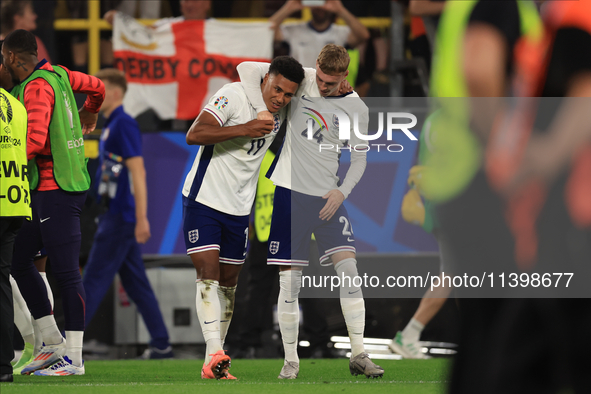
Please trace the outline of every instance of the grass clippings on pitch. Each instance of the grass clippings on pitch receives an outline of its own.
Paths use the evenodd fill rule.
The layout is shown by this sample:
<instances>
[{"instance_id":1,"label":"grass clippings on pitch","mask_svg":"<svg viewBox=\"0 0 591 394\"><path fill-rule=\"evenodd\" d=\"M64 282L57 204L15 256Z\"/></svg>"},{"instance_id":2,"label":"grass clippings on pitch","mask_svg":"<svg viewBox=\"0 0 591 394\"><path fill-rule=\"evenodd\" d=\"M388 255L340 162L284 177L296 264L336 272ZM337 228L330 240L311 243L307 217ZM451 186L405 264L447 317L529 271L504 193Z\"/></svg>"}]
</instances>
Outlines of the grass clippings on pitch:
<instances>
[{"instance_id":1,"label":"grass clippings on pitch","mask_svg":"<svg viewBox=\"0 0 591 394\"><path fill-rule=\"evenodd\" d=\"M198 392L215 394L236 393L296 393L308 392L316 394L329 393L350 393L355 394L385 392L393 392L399 394L435 394L444 393L447 383L448 360L441 359L421 360L378 360L378 364L384 368L385 374L382 379L368 379L364 376L350 376L347 359L302 359L300 363L300 374L297 380L281 380L277 378L284 360L250 360L238 359L232 361L231 373L237 377L239 381L205 380L200 379L201 360L146 360L89 361L85 366L87 375L63 377L15 376L15 383L1 383L0 388L1 394L36 394L52 392L63 394L152 394L193 394Z\"/></svg>"}]
</instances>

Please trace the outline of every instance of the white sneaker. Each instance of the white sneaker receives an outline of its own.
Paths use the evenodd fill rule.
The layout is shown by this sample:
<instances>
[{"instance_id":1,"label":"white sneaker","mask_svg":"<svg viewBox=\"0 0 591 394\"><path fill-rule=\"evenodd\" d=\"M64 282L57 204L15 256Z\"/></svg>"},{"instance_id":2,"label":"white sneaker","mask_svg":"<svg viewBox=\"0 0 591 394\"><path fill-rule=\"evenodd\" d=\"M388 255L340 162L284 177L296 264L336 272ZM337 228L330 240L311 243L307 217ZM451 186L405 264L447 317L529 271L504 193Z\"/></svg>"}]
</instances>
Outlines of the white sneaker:
<instances>
[{"instance_id":1,"label":"white sneaker","mask_svg":"<svg viewBox=\"0 0 591 394\"><path fill-rule=\"evenodd\" d=\"M70 361L66 356L60 357L59 361L49 367L45 369L35 371L34 374L38 376L60 376L81 375L85 375L84 360L81 367L76 366L72 364L71 359Z\"/></svg>"},{"instance_id":2,"label":"white sneaker","mask_svg":"<svg viewBox=\"0 0 591 394\"><path fill-rule=\"evenodd\" d=\"M41 347L39 354L35 357L33 361L24 367L21 372L22 375L29 375L33 372L42 369L46 368L59 361L61 357L65 354L66 346L66 340L62 337L62 343L55 345L46 345Z\"/></svg>"},{"instance_id":3,"label":"white sneaker","mask_svg":"<svg viewBox=\"0 0 591 394\"><path fill-rule=\"evenodd\" d=\"M398 331L394 339L390 342L389 347L392 351L401 355L405 358L412 359L429 359L430 357L422 353L422 348L418 340L410 340L404 337L400 331Z\"/></svg>"},{"instance_id":4,"label":"white sneaker","mask_svg":"<svg viewBox=\"0 0 591 394\"><path fill-rule=\"evenodd\" d=\"M299 373L299 363L291 361L287 361L284 365L278 377L280 379L296 379Z\"/></svg>"}]
</instances>

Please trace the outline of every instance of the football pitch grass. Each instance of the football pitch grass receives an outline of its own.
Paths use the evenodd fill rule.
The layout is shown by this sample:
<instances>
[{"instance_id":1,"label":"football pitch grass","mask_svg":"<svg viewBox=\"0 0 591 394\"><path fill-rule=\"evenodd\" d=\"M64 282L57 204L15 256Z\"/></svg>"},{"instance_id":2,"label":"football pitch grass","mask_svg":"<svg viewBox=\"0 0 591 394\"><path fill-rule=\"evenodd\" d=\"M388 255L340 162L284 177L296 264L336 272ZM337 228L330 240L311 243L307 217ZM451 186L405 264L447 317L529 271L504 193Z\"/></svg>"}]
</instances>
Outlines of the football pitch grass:
<instances>
[{"instance_id":1,"label":"football pitch grass","mask_svg":"<svg viewBox=\"0 0 591 394\"><path fill-rule=\"evenodd\" d=\"M327 393L372 393L393 392L399 394L436 394L445 393L448 379L449 360L441 359L419 360L375 360L386 370L382 379L369 379L362 375L352 376L349 372L347 359L300 359L300 374L296 380L281 380L277 378L283 363L281 359L263 360L253 360L237 359L232 361L231 373L237 377L239 381L217 380L203 380L199 377L203 360L142 360L88 361L85 366L87 375L64 377L14 376L14 383L0 383L1 394L23 393L30 394L54 393L67 394L131 394L140 393L147 394L156 393L161 394L209 393L213 394L236 393L299 393L308 392L316 394Z\"/></svg>"}]
</instances>

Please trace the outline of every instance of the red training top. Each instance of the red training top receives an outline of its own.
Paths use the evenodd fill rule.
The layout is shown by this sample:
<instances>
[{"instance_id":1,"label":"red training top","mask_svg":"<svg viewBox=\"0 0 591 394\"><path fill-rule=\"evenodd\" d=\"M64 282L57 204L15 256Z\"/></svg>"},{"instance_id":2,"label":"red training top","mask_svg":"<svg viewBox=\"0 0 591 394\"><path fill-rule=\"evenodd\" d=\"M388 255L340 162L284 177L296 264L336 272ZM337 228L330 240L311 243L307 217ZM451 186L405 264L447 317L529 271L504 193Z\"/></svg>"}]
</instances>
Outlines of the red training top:
<instances>
[{"instance_id":1,"label":"red training top","mask_svg":"<svg viewBox=\"0 0 591 394\"><path fill-rule=\"evenodd\" d=\"M27 156L29 160L38 155L50 157L51 153L49 127L53 112L55 100L54 92L49 83L42 78L37 78L27 84L24 93L24 105L28 114ZM69 81L74 93L84 93L88 96L84 104L85 110L97 114L105 96L105 90L103 82L98 78L79 72L69 70L63 66L69 77ZM53 161L49 158L38 157L37 161L40 176L38 190L45 191L59 189L53 175ZM47 61L41 61L35 69L39 69L53 71L53 67Z\"/></svg>"}]
</instances>

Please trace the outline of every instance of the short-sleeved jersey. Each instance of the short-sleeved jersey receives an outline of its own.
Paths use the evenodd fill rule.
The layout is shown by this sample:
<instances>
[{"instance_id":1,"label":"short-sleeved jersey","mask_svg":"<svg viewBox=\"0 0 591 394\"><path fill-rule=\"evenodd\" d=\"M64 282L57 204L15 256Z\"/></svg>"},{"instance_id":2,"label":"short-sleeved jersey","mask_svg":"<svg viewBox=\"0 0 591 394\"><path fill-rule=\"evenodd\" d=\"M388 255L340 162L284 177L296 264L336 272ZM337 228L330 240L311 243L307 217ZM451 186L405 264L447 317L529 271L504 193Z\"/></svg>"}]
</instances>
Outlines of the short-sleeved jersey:
<instances>
[{"instance_id":1,"label":"short-sleeved jersey","mask_svg":"<svg viewBox=\"0 0 591 394\"><path fill-rule=\"evenodd\" d=\"M300 62L305 67L315 67L316 60L323 47L328 44L336 44L341 46L345 45L351 30L348 26L344 26L333 24L326 30L322 32L317 31L309 22L304 23L292 24L286 24L281 26L281 31L285 41L289 43L290 47L290 55Z\"/></svg>"},{"instance_id":2,"label":"short-sleeved jersey","mask_svg":"<svg viewBox=\"0 0 591 394\"><path fill-rule=\"evenodd\" d=\"M322 196L341 185L337 172L339 167L340 151L344 146L346 150L367 143L356 136L354 129L354 113L358 114L359 133L366 135L369 121L368 108L354 91L346 96L321 97L316 81L316 73L314 69L305 69L306 76L295 97L290 104L290 111L285 142L267 176L277 185L301 193L313 196ZM336 110L342 111L348 115L350 122L350 140L339 140L339 128L340 122L337 116L329 113ZM308 139L308 124L310 118L314 131L312 139Z\"/></svg>"},{"instance_id":3,"label":"short-sleeved jersey","mask_svg":"<svg viewBox=\"0 0 591 394\"><path fill-rule=\"evenodd\" d=\"M186 197L224 213L239 216L249 215L251 210L255 195L259 169L266 152L279 130L281 123L285 118L285 108L274 116L274 127L272 132L261 138L240 137L214 144L200 147L192 167L186 178L182 193ZM257 112L248 100L242 84L238 82L224 85L210 100L203 110L214 116L222 127L226 127L244 124L257 118Z\"/></svg>"},{"instance_id":4,"label":"short-sleeved jersey","mask_svg":"<svg viewBox=\"0 0 591 394\"><path fill-rule=\"evenodd\" d=\"M95 185L104 184L103 176L116 175L116 192L109 202L109 212L114 213L120 213L126 222L135 222L135 202L129 174L124 160L142 155L142 143L141 134L137 122L130 116L124 112L123 106L120 106L111 113L103 128L99 148L99 166ZM113 168L117 169L114 175Z\"/></svg>"}]
</instances>

